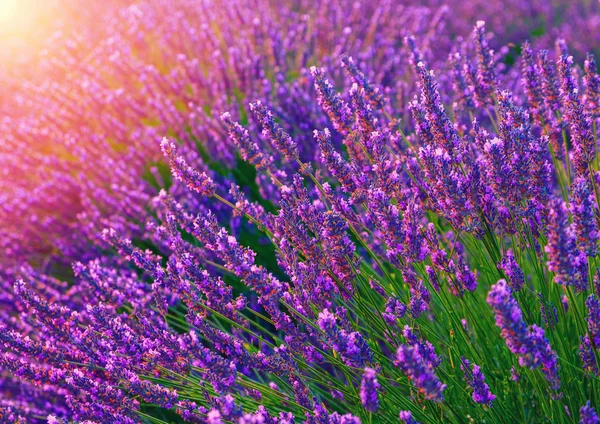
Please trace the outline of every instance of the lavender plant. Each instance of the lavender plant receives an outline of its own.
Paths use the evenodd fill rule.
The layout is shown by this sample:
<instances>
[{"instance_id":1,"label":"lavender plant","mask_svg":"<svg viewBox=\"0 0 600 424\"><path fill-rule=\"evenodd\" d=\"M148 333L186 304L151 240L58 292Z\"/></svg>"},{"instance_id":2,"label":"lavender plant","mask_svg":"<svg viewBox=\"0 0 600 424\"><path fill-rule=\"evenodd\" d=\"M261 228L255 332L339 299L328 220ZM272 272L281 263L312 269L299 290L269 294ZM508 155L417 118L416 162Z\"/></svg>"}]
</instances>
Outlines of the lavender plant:
<instances>
[{"instance_id":1,"label":"lavender plant","mask_svg":"<svg viewBox=\"0 0 600 424\"><path fill-rule=\"evenodd\" d=\"M508 48L493 52L494 39L483 21L471 22L472 36L450 42L443 30L448 9L404 7L401 2L365 3L328 2L311 18L303 1L273 9L267 1L256 3L275 16L187 1L171 16L160 15L171 2L157 0L121 9L121 19L111 21L112 36L102 42L72 80L53 63L44 100L40 86L24 84L30 97L13 100L32 109L20 116L9 113L1 125L9 130L2 158L9 176L1 216L5 256L0 269L0 419L10 423L277 423L598 422L598 362L600 358L600 275L598 259L598 74L592 54L579 62L568 53L571 40L557 42L557 55L518 40L522 56L512 65ZM407 24L401 32L394 17L400 10ZM77 48L67 45L64 53L76 56ZM87 92L85 108L77 95ZM535 12L536 20L554 12ZM451 44L453 53L436 51ZM54 152L43 149L51 139Z\"/></svg>"}]
</instances>

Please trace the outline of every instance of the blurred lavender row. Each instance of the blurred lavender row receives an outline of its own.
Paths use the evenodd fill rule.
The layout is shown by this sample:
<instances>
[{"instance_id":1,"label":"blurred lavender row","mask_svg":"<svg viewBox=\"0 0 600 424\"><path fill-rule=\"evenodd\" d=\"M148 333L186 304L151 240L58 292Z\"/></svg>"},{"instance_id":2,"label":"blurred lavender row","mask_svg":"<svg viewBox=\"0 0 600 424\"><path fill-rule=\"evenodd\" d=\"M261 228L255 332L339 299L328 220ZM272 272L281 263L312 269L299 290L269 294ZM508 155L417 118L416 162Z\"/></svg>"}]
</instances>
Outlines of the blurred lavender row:
<instances>
[{"instance_id":1,"label":"blurred lavender row","mask_svg":"<svg viewBox=\"0 0 600 424\"><path fill-rule=\"evenodd\" d=\"M414 36L424 60L439 73L442 87L452 86L451 69L473 63L469 31L477 19L488 19L485 39L495 51L497 71L504 87L520 90L512 62L520 60L521 43L529 37L534 46L552 47L556 36L564 38L577 59L595 48L589 35L600 29L598 2L528 2L498 3L486 1L451 4L432 2L417 6L400 1L368 2L292 2L282 5L264 1L231 3L225 9L209 1L151 1L135 3L113 1L101 10L66 3L78 19L51 38L45 50L2 74L2 173L1 241L8 263L24 259L40 263L60 257L67 260L95 255L89 242L107 222L117 223L134 238L144 233L144 207L161 184L158 142L166 133L180 140L194 157L197 143L202 145L204 158L190 157L195 162L217 161L228 168L235 168L235 154L218 117L225 110L246 121L248 100L261 100L295 135L303 159L315 159L310 131L327 123L315 108L308 68L317 64L327 70L339 89L345 84L338 64L341 53L350 55L368 77L384 91L396 110L405 110L404 126L411 126L406 105L415 93L415 73L409 65L410 47L403 41L408 34ZM460 100L460 94L443 100ZM140 186L140 175L147 183Z\"/></svg>"}]
</instances>

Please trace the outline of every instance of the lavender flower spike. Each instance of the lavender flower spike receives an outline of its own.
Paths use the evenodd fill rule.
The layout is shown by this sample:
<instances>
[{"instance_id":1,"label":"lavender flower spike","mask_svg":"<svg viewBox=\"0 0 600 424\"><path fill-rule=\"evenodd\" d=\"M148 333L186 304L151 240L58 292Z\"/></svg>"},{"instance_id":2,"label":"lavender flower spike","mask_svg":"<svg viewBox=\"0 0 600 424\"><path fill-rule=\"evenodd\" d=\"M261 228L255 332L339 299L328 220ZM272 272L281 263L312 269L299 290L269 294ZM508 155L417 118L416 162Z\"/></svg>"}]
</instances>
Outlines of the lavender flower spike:
<instances>
[{"instance_id":1,"label":"lavender flower spike","mask_svg":"<svg viewBox=\"0 0 600 424\"><path fill-rule=\"evenodd\" d=\"M385 106L385 99L379 87L373 85L365 75L358 67L352 57L344 56L342 58L342 63L346 70L350 75L356 84L364 90L365 96L369 101L373 107L381 109Z\"/></svg>"},{"instance_id":2,"label":"lavender flower spike","mask_svg":"<svg viewBox=\"0 0 600 424\"><path fill-rule=\"evenodd\" d=\"M375 370L368 367L364 369L363 378L361 384L360 392L360 396L362 404L366 410L370 412L375 413L379 407L378 392L380 385L377 380Z\"/></svg>"},{"instance_id":3,"label":"lavender flower spike","mask_svg":"<svg viewBox=\"0 0 600 424\"><path fill-rule=\"evenodd\" d=\"M572 227L569 223L567 209L563 201L559 199L553 199L550 204L549 216L547 228L547 233L548 243L545 248L548 258L547 265L549 270L555 273L554 279L558 284L565 285L572 285L577 292L582 292L586 290L588 286L587 271L587 260L584 253L577 250L575 235Z\"/></svg>"},{"instance_id":4,"label":"lavender flower spike","mask_svg":"<svg viewBox=\"0 0 600 424\"><path fill-rule=\"evenodd\" d=\"M359 332L350 332L340 327L336 316L326 309L319 313L317 322L319 327L325 334L325 344L339 353L345 363L351 366L360 367L373 361L373 354L369 346Z\"/></svg>"},{"instance_id":5,"label":"lavender flower spike","mask_svg":"<svg viewBox=\"0 0 600 424\"><path fill-rule=\"evenodd\" d=\"M597 295L591 294L587 299L585 303L588 309L589 313L586 319L588 326L588 331L591 338L593 342L596 347L600 347L600 302L597 297Z\"/></svg>"},{"instance_id":6,"label":"lavender flower spike","mask_svg":"<svg viewBox=\"0 0 600 424\"><path fill-rule=\"evenodd\" d=\"M406 424L421 424L420 422L414 419L413 420L412 413L409 411L400 411L399 416L400 420L404 422Z\"/></svg>"},{"instance_id":7,"label":"lavender flower spike","mask_svg":"<svg viewBox=\"0 0 600 424\"><path fill-rule=\"evenodd\" d=\"M513 291L518 291L524 286L525 280L523 272L516 261L513 252L510 248L503 257L501 261L497 266L505 272L508 277L508 283Z\"/></svg>"},{"instance_id":8,"label":"lavender flower spike","mask_svg":"<svg viewBox=\"0 0 600 424\"><path fill-rule=\"evenodd\" d=\"M477 95L477 99L481 105L491 104L492 96L495 90L496 84L496 77L494 69L493 50L490 50L486 39L485 26L485 21L477 21L476 25L473 32L473 37L477 51L478 63L476 75L475 90Z\"/></svg>"},{"instance_id":9,"label":"lavender flower spike","mask_svg":"<svg viewBox=\"0 0 600 424\"><path fill-rule=\"evenodd\" d=\"M491 289L486 300L494 310L496 317L496 325L501 328L501 334L510 350L519 356L519 362L521 366L526 366L532 369L542 366L542 371L551 388L555 392L551 395L557 399L561 394L557 393L561 386L558 374L557 354L552 350L548 340L545 336L544 330L536 325L528 327L523 318L522 312L517 302L512 295L512 291L505 280L499 280Z\"/></svg>"},{"instance_id":10,"label":"lavender flower spike","mask_svg":"<svg viewBox=\"0 0 600 424\"><path fill-rule=\"evenodd\" d=\"M257 144L251 141L248 130L243 127L238 123L233 120L230 113L226 112L221 115L221 119L227 126L230 139L235 143L240 152L243 159L255 166L258 171L268 169L273 159L268 155L266 155L262 152Z\"/></svg>"},{"instance_id":11,"label":"lavender flower spike","mask_svg":"<svg viewBox=\"0 0 600 424\"><path fill-rule=\"evenodd\" d=\"M262 134L290 161L296 161L298 158L298 149L296 143L291 138L289 134L285 132L281 126L275 122L274 118L270 110L259 101L250 104L250 108L259 121L262 127Z\"/></svg>"},{"instance_id":12,"label":"lavender flower spike","mask_svg":"<svg viewBox=\"0 0 600 424\"><path fill-rule=\"evenodd\" d=\"M485 377L480 368L477 364L471 364L466 358L462 358L461 368L463 371L468 384L473 390L472 398L477 403L486 405L491 407L493 402L497 397L493 394L492 394L489 387L485 382Z\"/></svg>"},{"instance_id":13,"label":"lavender flower spike","mask_svg":"<svg viewBox=\"0 0 600 424\"><path fill-rule=\"evenodd\" d=\"M594 352L594 348L592 345L589 335L586 335L580 338L579 354L583 364L583 368L586 373L590 375L598 376L599 371L598 366Z\"/></svg>"},{"instance_id":14,"label":"lavender flower spike","mask_svg":"<svg viewBox=\"0 0 600 424\"><path fill-rule=\"evenodd\" d=\"M336 130L344 134L351 131L354 118L351 110L348 105L335 90L331 83L325 78L323 70L314 66L309 69L313 77L316 90L317 90L319 103L330 118Z\"/></svg>"},{"instance_id":15,"label":"lavender flower spike","mask_svg":"<svg viewBox=\"0 0 600 424\"><path fill-rule=\"evenodd\" d=\"M493 285L488 295L487 300L494 310L496 318L496 324L501 330L501 334L511 352L520 355L525 355L529 353L530 349L529 335L527 329L527 325L523 319L522 312L517 302L512 296L512 291L505 280L499 280L497 284Z\"/></svg>"},{"instance_id":16,"label":"lavender flower spike","mask_svg":"<svg viewBox=\"0 0 600 424\"><path fill-rule=\"evenodd\" d=\"M443 402L444 398L442 393L446 389L446 385L441 383L438 377L435 375L433 365L429 362L425 360L422 354L421 347L418 343L411 346L405 345L401 345L396 352L396 363L425 397L427 399L436 402Z\"/></svg>"},{"instance_id":17,"label":"lavender flower spike","mask_svg":"<svg viewBox=\"0 0 600 424\"><path fill-rule=\"evenodd\" d=\"M597 414L594 408L590 406L590 401L587 401L585 405L580 408L580 413L581 418L579 424L600 424L600 419Z\"/></svg>"},{"instance_id":18,"label":"lavender flower spike","mask_svg":"<svg viewBox=\"0 0 600 424\"><path fill-rule=\"evenodd\" d=\"M571 203L569 208L573 219L573 224L579 248L583 250L589 258L596 256L598 249L597 245L600 237L596 220L596 216L597 207L594 194L587 179L582 177L577 177L572 186Z\"/></svg>"},{"instance_id":19,"label":"lavender flower spike","mask_svg":"<svg viewBox=\"0 0 600 424\"><path fill-rule=\"evenodd\" d=\"M163 138L160 144L163 153L169 161L173 175L178 180L186 184L189 189L209 197L215 194L215 185L213 181L205 172L200 173L194 169L180 156L176 156L176 147L174 143L170 142L167 138Z\"/></svg>"},{"instance_id":20,"label":"lavender flower spike","mask_svg":"<svg viewBox=\"0 0 600 424\"><path fill-rule=\"evenodd\" d=\"M589 171L591 164L595 157L596 153L596 148L593 135L591 118L584 108L579 95L579 90L572 71L573 57L571 56L562 55L558 62L561 81L561 87L560 89L561 99L565 109L565 118L570 125L573 144L574 148L573 157L573 164L578 176L588 178L590 178Z\"/></svg>"}]
</instances>

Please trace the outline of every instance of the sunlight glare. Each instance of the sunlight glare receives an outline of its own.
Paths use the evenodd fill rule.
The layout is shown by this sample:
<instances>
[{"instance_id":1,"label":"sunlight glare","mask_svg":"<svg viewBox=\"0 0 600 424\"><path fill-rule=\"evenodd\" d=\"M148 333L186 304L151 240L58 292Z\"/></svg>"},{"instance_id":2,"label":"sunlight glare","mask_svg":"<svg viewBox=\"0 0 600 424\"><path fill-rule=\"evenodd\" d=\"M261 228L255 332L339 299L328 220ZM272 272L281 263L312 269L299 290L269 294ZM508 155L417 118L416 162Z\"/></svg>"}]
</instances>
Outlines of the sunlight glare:
<instances>
[{"instance_id":1,"label":"sunlight glare","mask_svg":"<svg viewBox=\"0 0 600 424\"><path fill-rule=\"evenodd\" d=\"M35 50L40 45L44 38L49 36L48 32L52 30L52 20L56 17L58 8L58 0L0 0L0 52L4 55L9 55L26 50Z\"/></svg>"}]
</instances>

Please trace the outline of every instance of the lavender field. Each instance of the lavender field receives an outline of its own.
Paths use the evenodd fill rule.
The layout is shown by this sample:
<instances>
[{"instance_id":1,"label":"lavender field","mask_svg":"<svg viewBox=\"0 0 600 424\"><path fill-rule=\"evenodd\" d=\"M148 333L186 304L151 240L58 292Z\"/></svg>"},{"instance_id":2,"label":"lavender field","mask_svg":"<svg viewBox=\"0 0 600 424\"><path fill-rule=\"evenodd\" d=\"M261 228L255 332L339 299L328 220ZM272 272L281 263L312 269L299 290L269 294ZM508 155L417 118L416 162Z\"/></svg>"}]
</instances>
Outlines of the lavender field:
<instances>
[{"instance_id":1,"label":"lavender field","mask_svg":"<svg viewBox=\"0 0 600 424\"><path fill-rule=\"evenodd\" d=\"M267 424L600 423L600 157L600 76L594 55L600 57L600 0L573 0L0 0L0 424L140 424L203 423Z\"/></svg>"}]
</instances>

